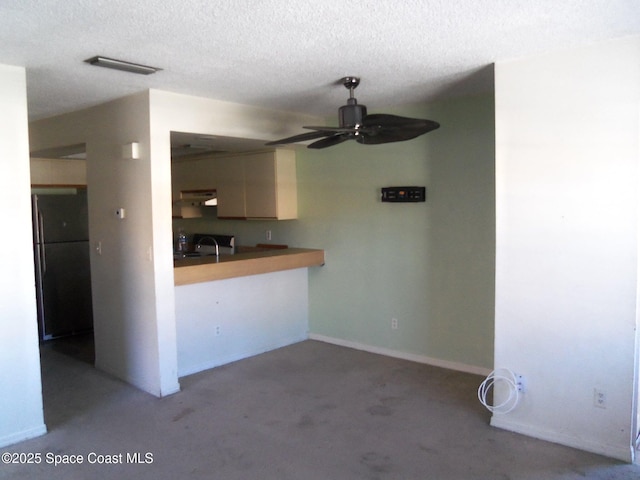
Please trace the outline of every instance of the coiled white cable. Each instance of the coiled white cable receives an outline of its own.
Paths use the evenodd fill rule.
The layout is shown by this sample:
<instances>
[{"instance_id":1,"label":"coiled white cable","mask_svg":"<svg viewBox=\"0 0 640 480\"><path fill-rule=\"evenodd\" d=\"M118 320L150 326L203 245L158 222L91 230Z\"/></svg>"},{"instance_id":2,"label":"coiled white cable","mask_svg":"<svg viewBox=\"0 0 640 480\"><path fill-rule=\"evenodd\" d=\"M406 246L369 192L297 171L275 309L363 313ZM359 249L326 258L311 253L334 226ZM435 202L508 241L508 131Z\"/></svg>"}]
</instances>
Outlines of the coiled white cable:
<instances>
[{"instance_id":1,"label":"coiled white cable","mask_svg":"<svg viewBox=\"0 0 640 480\"><path fill-rule=\"evenodd\" d=\"M478 389L478 398L482 405L495 414L505 414L510 412L518 405L520 392L518 386L518 380L516 374L510 370L505 368L500 368L493 370L480 385ZM489 405L487 398L490 391L499 382L504 382L507 386L509 394L505 400L499 404L495 405Z\"/></svg>"}]
</instances>

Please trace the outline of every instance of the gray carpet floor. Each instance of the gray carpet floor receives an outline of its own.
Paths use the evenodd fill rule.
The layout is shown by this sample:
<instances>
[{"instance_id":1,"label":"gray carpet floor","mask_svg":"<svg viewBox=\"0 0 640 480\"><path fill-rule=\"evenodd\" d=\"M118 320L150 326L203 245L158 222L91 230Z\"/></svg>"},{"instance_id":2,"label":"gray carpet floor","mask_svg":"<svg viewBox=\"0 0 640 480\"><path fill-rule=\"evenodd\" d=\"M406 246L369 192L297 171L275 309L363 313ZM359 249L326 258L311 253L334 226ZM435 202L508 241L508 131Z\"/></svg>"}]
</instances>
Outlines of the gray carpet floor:
<instances>
[{"instance_id":1,"label":"gray carpet floor","mask_svg":"<svg viewBox=\"0 0 640 480\"><path fill-rule=\"evenodd\" d=\"M499 480L640 479L640 467L489 427L489 413L477 402L476 393L480 377L312 341L307 341L181 379L182 392L159 400L96 370L88 362L74 359L58 348L42 347L43 383L48 434L1 450L41 454L41 464L0 465L0 479L222 479L263 480L420 479L443 480L474 479ZM50 461L71 459L70 455L81 455L84 463L54 466ZM91 358L80 350L82 358Z\"/></svg>"}]
</instances>

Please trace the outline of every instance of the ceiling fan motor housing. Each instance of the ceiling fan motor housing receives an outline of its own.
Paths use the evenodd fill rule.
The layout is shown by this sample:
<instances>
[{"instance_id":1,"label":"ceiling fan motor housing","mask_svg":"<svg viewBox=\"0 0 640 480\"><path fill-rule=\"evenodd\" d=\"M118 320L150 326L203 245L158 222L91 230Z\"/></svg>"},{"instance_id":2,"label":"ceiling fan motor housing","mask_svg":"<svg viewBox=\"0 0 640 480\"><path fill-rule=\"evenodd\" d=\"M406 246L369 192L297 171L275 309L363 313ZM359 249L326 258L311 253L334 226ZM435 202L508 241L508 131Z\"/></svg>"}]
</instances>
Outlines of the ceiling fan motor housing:
<instances>
[{"instance_id":1,"label":"ceiling fan motor housing","mask_svg":"<svg viewBox=\"0 0 640 480\"><path fill-rule=\"evenodd\" d=\"M366 106L357 104L356 100L354 98L350 98L347 105L345 105L339 108L339 123L340 127L354 127L357 125L361 125L364 118L367 114Z\"/></svg>"}]
</instances>

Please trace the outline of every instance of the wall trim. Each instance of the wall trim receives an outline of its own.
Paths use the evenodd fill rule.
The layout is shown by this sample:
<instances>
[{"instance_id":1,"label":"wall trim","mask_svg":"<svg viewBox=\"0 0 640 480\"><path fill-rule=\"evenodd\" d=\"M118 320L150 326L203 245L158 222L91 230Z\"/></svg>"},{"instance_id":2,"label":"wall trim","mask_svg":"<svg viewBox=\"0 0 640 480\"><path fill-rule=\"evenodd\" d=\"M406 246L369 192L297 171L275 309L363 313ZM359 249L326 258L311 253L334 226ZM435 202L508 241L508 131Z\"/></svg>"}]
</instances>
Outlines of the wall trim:
<instances>
[{"instance_id":1,"label":"wall trim","mask_svg":"<svg viewBox=\"0 0 640 480\"><path fill-rule=\"evenodd\" d=\"M29 429L28 429L17 432L11 434L0 438L0 447L4 447L10 445L43 435L47 433L47 429L44 423L40 425Z\"/></svg>"},{"instance_id":2,"label":"wall trim","mask_svg":"<svg viewBox=\"0 0 640 480\"><path fill-rule=\"evenodd\" d=\"M626 447L598 443L586 440L582 438L564 434L511 421L507 417L494 415L491 419L490 424L491 426L550 442L605 456L623 461L629 463L633 463L634 459L633 447L630 445Z\"/></svg>"},{"instance_id":3,"label":"wall trim","mask_svg":"<svg viewBox=\"0 0 640 480\"><path fill-rule=\"evenodd\" d=\"M439 359L422 355L414 354L381 347L374 346L318 334L310 333L309 339L368 352L406 360L438 367L468 373L485 376L489 375L491 370L486 368L462 363Z\"/></svg>"}]
</instances>

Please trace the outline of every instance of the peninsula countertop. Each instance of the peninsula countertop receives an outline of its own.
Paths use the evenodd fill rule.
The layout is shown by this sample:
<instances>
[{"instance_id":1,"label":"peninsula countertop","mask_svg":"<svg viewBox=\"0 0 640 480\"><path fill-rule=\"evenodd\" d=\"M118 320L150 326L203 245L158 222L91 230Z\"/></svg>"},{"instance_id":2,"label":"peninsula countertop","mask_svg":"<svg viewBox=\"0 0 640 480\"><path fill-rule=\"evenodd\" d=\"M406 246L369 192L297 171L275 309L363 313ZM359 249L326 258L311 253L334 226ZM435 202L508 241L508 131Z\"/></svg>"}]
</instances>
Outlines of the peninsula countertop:
<instances>
[{"instance_id":1,"label":"peninsula countertop","mask_svg":"<svg viewBox=\"0 0 640 480\"><path fill-rule=\"evenodd\" d=\"M210 281L301 268L324 265L324 250L318 249L293 248L262 251L256 251L231 255L192 257L174 260L174 284L177 286Z\"/></svg>"}]
</instances>

